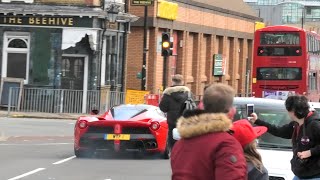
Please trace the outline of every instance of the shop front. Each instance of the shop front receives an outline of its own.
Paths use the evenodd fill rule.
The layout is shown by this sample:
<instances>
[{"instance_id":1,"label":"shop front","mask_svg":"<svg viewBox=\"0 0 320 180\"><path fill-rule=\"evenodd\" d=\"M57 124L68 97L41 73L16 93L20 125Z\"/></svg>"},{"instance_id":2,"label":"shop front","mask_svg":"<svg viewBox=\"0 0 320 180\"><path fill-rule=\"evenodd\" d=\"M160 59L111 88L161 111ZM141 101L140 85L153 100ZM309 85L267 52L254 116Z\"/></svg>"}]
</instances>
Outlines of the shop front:
<instances>
[{"instance_id":1,"label":"shop front","mask_svg":"<svg viewBox=\"0 0 320 180\"><path fill-rule=\"evenodd\" d=\"M19 104L19 108L38 111L44 106L43 103L48 103L49 99L54 99L49 103L53 108L46 108L46 111L58 111L62 112L71 111L86 112L89 90L97 90L101 55L101 46L99 41L102 31L102 25L103 19L96 16L64 15L41 14L26 14L15 12L14 13L0 14L0 42L1 48L0 57L1 61L0 66L2 81L19 80L23 80L23 93L17 95L17 102L11 102L14 104ZM8 106L9 102L9 92L10 84L3 83L1 87L1 106ZM41 107L31 107L32 103ZM43 98L41 100L37 99L39 97ZM62 92L68 92L68 95ZM23 103L26 103L25 108Z\"/></svg>"}]
</instances>

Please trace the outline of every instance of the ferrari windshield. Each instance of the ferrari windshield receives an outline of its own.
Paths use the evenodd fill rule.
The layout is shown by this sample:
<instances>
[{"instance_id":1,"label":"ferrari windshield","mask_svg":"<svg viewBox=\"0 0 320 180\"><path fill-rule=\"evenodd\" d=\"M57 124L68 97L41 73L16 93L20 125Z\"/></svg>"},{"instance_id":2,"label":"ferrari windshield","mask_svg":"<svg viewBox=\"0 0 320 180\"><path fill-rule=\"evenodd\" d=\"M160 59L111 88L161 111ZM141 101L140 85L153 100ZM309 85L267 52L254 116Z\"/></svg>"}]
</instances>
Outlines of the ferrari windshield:
<instances>
[{"instance_id":1,"label":"ferrari windshield","mask_svg":"<svg viewBox=\"0 0 320 180\"><path fill-rule=\"evenodd\" d=\"M112 115L115 120L127 120L136 116L142 113L147 111L148 107L149 106L142 106L144 105L138 106L134 106L128 105L130 106L118 106L111 109Z\"/></svg>"}]
</instances>

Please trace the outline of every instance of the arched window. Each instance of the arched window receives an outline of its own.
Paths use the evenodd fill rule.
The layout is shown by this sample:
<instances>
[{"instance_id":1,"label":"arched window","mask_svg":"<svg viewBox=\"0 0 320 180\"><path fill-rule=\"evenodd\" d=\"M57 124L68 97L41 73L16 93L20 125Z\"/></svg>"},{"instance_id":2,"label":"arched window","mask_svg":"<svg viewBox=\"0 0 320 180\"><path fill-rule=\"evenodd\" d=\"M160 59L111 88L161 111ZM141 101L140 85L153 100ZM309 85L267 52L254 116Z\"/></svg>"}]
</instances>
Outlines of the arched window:
<instances>
[{"instance_id":1,"label":"arched window","mask_svg":"<svg viewBox=\"0 0 320 180\"><path fill-rule=\"evenodd\" d=\"M28 48L26 40L22 39L10 39L8 43L8 48Z\"/></svg>"},{"instance_id":2,"label":"arched window","mask_svg":"<svg viewBox=\"0 0 320 180\"><path fill-rule=\"evenodd\" d=\"M78 78L82 77L83 71L83 60L79 59L77 59L76 61L75 59L74 66L74 75L77 79Z\"/></svg>"},{"instance_id":3,"label":"arched window","mask_svg":"<svg viewBox=\"0 0 320 180\"><path fill-rule=\"evenodd\" d=\"M3 78L4 77L20 78L24 79L24 83L26 84L28 83L29 75L29 54L30 49L29 45L30 41L30 34L25 32L5 32L4 34L4 38L2 66L2 70L1 74Z\"/></svg>"},{"instance_id":4,"label":"arched window","mask_svg":"<svg viewBox=\"0 0 320 180\"><path fill-rule=\"evenodd\" d=\"M68 76L69 76L70 70L70 63L69 59L63 59L62 62L62 68L61 72L62 70L62 75L63 77Z\"/></svg>"}]
</instances>

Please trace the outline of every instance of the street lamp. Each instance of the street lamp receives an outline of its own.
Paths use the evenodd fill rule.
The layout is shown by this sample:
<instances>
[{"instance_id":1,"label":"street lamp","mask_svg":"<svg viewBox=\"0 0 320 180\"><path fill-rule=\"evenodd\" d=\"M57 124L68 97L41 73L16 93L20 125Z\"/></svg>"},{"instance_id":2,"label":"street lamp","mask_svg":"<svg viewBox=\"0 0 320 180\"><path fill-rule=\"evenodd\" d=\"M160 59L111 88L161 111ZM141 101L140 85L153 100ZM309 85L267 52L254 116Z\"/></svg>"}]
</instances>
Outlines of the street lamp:
<instances>
[{"instance_id":1,"label":"street lamp","mask_svg":"<svg viewBox=\"0 0 320 180\"><path fill-rule=\"evenodd\" d=\"M301 28L303 29L304 28L304 24L305 12L305 7L304 5L302 9L301 22Z\"/></svg>"}]
</instances>

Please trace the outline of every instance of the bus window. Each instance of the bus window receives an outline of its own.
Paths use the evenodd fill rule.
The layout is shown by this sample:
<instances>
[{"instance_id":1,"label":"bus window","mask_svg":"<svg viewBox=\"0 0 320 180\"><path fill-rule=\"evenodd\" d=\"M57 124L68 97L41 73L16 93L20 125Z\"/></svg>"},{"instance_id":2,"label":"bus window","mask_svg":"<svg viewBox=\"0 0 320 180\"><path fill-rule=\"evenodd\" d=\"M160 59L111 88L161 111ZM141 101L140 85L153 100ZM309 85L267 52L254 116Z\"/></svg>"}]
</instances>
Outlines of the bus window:
<instances>
[{"instance_id":1,"label":"bus window","mask_svg":"<svg viewBox=\"0 0 320 180\"><path fill-rule=\"evenodd\" d=\"M302 69L300 68L275 68L271 67L273 68L257 68L257 79L260 80L300 80L302 79L301 75L302 73Z\"/></svg>"},{"instance_id":2,"label":"bus window","mask_svg":"<svg viewBox=\"0 0 320 180\"><path fill-rule=\"evenodd\" d=\"M267 46L269 47L258 47L258 50L257 55L260 56L301 56L302 54L301 47L271 47Z\"/></svg>"},{"instance_id":3,"label":"bus window","mask_svg":"<svg viewBox=\"0 0 320 180\"><path fill-rule=\"evenodd\" d=\"M286 33L281 32L277 33L268 33L264 32L266 33L261 33L260 38L260 44L263 45L300 45L300 38L299 33L290 33L286 32Z\"/></svg>"}]
</instances>

